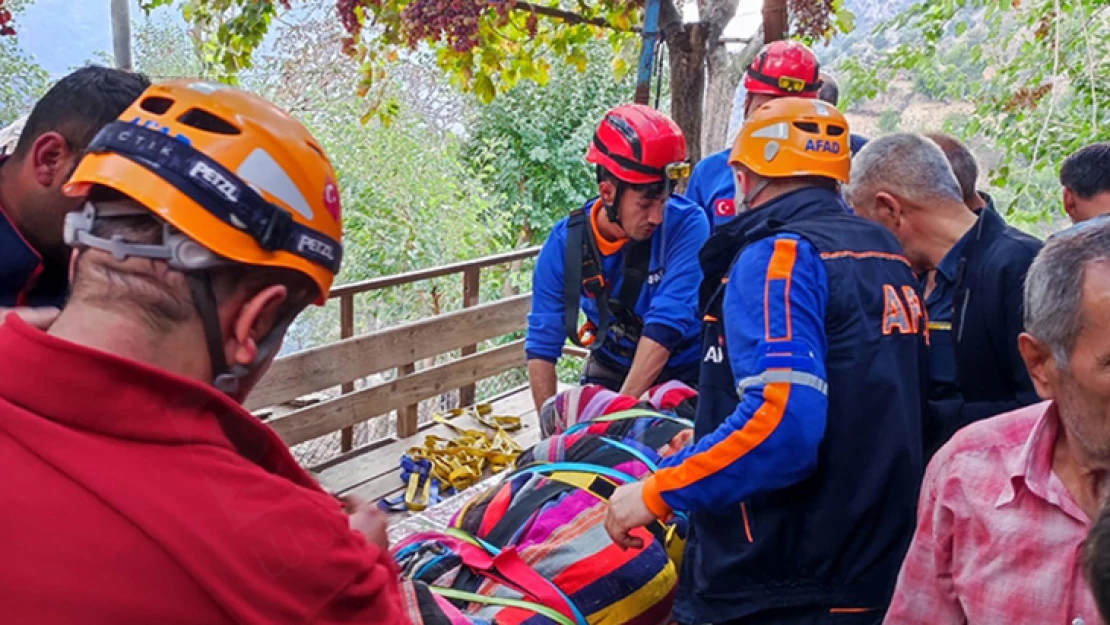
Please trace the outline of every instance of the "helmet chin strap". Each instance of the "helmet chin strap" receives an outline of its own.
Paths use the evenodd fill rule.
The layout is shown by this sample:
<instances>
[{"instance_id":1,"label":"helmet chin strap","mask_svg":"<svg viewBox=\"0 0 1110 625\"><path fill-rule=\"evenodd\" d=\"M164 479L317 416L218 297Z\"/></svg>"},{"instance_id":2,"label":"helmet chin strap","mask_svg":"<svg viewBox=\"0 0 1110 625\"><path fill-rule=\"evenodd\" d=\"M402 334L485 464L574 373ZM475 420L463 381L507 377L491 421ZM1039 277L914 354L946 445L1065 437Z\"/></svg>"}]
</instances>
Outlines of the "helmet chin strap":
<instances>
[{"instance_id":1,"label":"helmet chin strap","mask_svg":"<svg viewBox=\"0 0 1110 625\"><path fill-rule=\"evenodd\" d=\"M619 209L621 199L626 189L625 182L618 180L615 185L616 189L614 199L612 203L607 203L603 202L603 207L606 213L608 220L612 223L623 228L620 218Z\"/></svg>"},{"instance_id":2,"label":"helmet chin strap","mask_svg":"<svg viewBox=\"0 0 1110 625\"><path fill-rule=\"evenodd\" d=\"M209 272L205 271L195 271L186 274L197 311L202 323L212 368L213 386L229 396L233 396L239 392L242 380L258 370L277 350L287 330L297 315L297 311L293 310L277 320L274 325L257 344L257 352L252 362L246 365L228 363L225 355L224 338L219 319L218 310Z\"/></svg>"},{"instance_id":3,"label":"helmet chin strap","mask_svg":"<svg viewBox=\"0 0 1110 625\"><path fill-rule=\"evenodd\" d=\"M742 210L749 211L753 210L752 203L758 195L764 191L772 182L770 179L763 179L744 195L742 199Z\"/></svg>"}]
</instances>

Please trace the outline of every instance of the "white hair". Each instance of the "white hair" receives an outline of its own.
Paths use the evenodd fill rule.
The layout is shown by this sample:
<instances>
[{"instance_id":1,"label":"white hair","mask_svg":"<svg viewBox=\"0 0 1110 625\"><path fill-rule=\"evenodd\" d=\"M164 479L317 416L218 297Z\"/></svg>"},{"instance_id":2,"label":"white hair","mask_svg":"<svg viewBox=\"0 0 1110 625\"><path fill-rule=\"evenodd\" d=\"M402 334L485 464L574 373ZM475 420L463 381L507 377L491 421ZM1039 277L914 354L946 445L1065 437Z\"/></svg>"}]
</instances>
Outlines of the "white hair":
<instances>
[{"instance_id":1,"label":"white hair","mask_svg":"<svg viewBox=\"0 0 1110 625\"><path fill-rule=\"evenodd\" d=\"M950 199L963 204L963 196L960 186L944 153L934 142L918 134L897 133L870 140L852 159L851 178L847 193L848 197L857 200L881 190L918 203L927 204L932 200Z\"/></svg>"},{"instance_id":2,"label":"white hair","mask_svg":"<svg viewBox=\"0 0 1110 625\"><path fill-rule=\"evenodd\" d=\"M1092 263L1110 261L1110 215L1087 221L1051 236L1033 262L1026 276L1024 298L1024 324L1027 332L1049 347L1059 366L1066 365L1082 328L1082 293L1085 276Z\"/></svg>"}]
</instances>

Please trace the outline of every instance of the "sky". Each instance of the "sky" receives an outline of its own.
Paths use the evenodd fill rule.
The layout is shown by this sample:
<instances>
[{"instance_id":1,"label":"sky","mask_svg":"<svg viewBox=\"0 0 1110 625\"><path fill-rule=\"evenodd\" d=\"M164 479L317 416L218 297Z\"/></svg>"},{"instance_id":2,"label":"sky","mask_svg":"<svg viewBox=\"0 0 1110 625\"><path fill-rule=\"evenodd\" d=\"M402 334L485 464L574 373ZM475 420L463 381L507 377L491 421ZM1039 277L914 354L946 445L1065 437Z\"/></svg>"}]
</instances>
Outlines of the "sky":
<instances>
[{"instance_id":1,"label":"sky","mask_svg":"<svg viewBox=\"0 0 1110 625\"><path fill-rule=\"evenodd\" d=\"M29 7L17 17L16 26L20 34L20 46L31 55L53 76L63 75L71 69L112 51L110 11L111 0L33 0ZM736 17L726 30L724 36L728 38L749 37L759 25L762 0L740 0ZM168 17L182 22L179 11L169 8L160 8L153 13L154 18ZM139 8L137 0L132 0L131 18L134 23L147 18ZM697 19L696 5L692 1L686 5L685 17L688 22Z\"/></svg>"}]
</instances>

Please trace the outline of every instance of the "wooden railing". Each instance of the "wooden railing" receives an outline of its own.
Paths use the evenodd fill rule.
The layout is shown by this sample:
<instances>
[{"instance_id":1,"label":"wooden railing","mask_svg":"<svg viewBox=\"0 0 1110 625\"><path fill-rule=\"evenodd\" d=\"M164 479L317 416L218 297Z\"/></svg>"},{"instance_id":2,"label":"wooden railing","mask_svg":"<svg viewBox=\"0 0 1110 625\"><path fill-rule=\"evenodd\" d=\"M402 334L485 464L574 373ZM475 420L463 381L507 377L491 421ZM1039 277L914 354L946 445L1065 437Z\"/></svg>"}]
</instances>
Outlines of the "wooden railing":
<instances>
[{"instance_id":1,"label":"wooden railing","mask_svg":"<svg viewBox=\"0 0 1110 625\"><path fill-rule=\"evenodd\" d=\"M281 415L268 422L289 446L341 430L341 451L349 451L353 441L353 425L398 411L396 435L403 438L417 433L419 402L459 388L461 407L474 403L476 382L525 364L522 339L478 353L478 343L525 329L531 294L524 294L480 305L481 269L536 257L540 248L532 247L502 254L334 287L329 297L340 300L340 341L278 358L245 403L253 410L284 404L308 394L341 386L340 396ZM455 274L462 274L462 309L354 337L355 295ZM356 391L354 381L387 370L397 370L395 379ZM416 371L416 362L461 349L460 359Z\"/></svg>"}]
</instances>

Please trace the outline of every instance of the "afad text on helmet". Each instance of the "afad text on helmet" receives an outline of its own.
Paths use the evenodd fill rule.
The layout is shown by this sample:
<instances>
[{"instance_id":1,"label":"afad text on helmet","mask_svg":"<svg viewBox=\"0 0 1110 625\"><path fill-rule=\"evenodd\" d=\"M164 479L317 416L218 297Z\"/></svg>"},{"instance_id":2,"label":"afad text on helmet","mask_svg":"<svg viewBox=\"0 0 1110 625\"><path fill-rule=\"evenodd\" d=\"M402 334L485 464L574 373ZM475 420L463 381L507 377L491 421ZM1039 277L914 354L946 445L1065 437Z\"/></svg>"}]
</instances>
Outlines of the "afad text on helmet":
<instances>
[{"instance_id":1,"label":"afad text on helmet","mask_svg":"<svg viewBox=\"0 0 1110 625\"><path fill-rule=\"evenodd\" d=\"M805 151L816 152L824 152L834 154L839 154L841 149L840 144L836 142L822 139L808 139L805 147Z\"/></svg>"}]
</instances>

